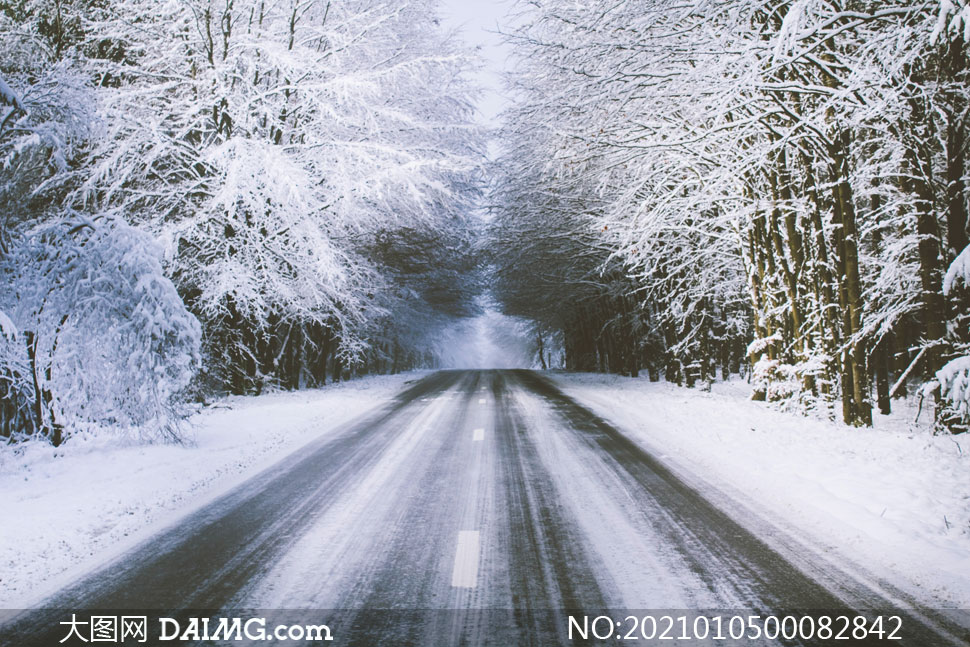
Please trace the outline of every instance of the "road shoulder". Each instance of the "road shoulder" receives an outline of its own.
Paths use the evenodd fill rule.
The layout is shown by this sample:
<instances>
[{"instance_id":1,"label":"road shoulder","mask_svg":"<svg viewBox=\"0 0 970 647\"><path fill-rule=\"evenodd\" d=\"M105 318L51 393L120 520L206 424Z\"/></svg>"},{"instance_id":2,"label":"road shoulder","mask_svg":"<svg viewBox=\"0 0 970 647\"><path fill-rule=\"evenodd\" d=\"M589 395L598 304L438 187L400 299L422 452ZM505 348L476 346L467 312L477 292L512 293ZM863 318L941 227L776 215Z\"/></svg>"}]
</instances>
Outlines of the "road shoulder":
<instances>
[{"instance_id":1,"label":"road shoulder","mask_svg":"<svg viewBox=\"0 0 970 647\"><path fill-rule=\"evenodd\" d=\"M223 494L312 441L339 433L351 420L391 401L410 382L421 378L421 372L393 376L374 376L308 391L221 399L185 421L188 441L184 446L130 444L107 435L82 437L58 449L38 443L16 448L5 447L0 455L0 489L4 494L0 540L0 608L24 608Z\"/></svg>"},{"instance_id":2,"label":"road shoulder","mask_svg":"<svg viewBox=\"0 0 970 647\"><path fill-rule=\"evenodd\" d=\"M625 432L629 437L691 481L715 502L734 501L739 514L753 514L752 523L764 522L815 548L817 553L859 576L910 596L929 607L970 608L970 484L965 439L933 436L917 427L881 419L875 429L855 429L777 411L746 398L745 385L735 383L709 393L644 380L585 374L552 374L553 380L564 392Z\"/></svg>"}]
</instances>

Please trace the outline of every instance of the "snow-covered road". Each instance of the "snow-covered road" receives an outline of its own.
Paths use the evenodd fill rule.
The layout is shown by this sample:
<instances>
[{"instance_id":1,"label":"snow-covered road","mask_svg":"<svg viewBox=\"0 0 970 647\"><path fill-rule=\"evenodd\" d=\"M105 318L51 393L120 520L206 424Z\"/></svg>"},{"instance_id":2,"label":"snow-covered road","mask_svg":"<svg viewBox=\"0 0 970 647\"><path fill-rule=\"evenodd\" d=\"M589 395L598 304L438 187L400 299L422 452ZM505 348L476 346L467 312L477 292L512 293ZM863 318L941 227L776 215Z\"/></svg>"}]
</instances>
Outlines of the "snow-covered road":
<instances>
[{"instance_id":1,"label":"snow-covered road","mask_svg":"<svg viewBox=\"0 0 970 647\"><path fill-rule=\"evenodd\" d=\"M726 614L845 613L858 608L902 617L904 644L938 645L963 644L933 611L900 609L851 575L817 564L810 553L786 552L784 537L770 536L758 520L738 518L615 428L566 395L550 381L531 371L453 371L431 374L410 387L391 404L338 433L323 437L96 572L61 591L0 635L2 644L56 644L65 609L163 609L177 615L186 609L316 609L332 629L336 645L568 644L569 616L608 614L617 620L665 610L692 609ZM718 644L773 644L765 640Z\"/></svg>"}]
</instances>

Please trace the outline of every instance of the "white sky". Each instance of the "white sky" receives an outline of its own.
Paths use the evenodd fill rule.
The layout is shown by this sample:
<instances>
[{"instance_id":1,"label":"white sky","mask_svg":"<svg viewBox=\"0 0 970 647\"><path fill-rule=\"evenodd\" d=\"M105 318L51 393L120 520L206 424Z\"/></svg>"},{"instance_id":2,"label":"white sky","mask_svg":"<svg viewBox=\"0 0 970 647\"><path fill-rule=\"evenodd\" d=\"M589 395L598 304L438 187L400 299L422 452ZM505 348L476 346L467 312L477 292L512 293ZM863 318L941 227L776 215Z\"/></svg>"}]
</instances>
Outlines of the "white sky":
<instances>
[{"instance_id":1,"label":"white sky","mask_svg":"<svg viewBox=\"0 0 970 647\"><path fill-rule=\"evenodd\" d=\"M506 27L508 22L507 15L514 0L441 0L441 16L445 26L458 29L465 42L479 49L486 63L486 69L476 77L485 90L479 102L479 109L486 124L496 126L498 113L505 107L506 101L503 97L501 75L505 65L509 47L503 43L501 36L494 32Z\"/></svg>"}]
</instances>

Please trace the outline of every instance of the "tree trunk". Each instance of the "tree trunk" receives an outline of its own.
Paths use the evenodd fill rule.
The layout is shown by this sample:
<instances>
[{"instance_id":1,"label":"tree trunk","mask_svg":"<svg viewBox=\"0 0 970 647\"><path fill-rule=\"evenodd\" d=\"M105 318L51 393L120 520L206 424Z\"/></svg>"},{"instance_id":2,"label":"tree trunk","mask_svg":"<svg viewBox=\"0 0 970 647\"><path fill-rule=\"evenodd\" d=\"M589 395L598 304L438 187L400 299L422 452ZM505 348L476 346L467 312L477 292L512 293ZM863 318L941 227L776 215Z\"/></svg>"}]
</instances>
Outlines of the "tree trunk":
<instances>
[{"instance_id":1,"label":"tree trunk","mask_svg":"<svg viewBox=\"0 0 970 647\"><path fill-rule=\"evenodd\" d=\"M947 111L946 148L947 210L947 247L946 262L950 263L968 244L968 217L966 205L966 187L964 179L966 167L967 127L968 109L966 96L961 95L951 98L952 108ZM947 78L963 80L968 67L965 44L962 38L958 37L949 41L946 63Z\"/></svg>"},{"instance_id":2,"label":"tree trunk","mask_svg":"<svg viewBox=\"0 0 970 647\"><path fill-rule=\"evenodd\" d=\"M884 415L889 415L891 412L891 401L889 392L890 384L890 341L888 335L884 335L875 347L872 359L874 367L878 407L880 412Z\"/></svg>"},{"instance_id":3,"label":"tree trunk","mask_svg":"<svg viewBox=\"0 0 970 647\"><path fill-rule=\"evenodd\" d=\"M834 190L836 220L843 227L840 237L841 247L840 261L844 271L843 275L846 303L848 309L846 338L851 340L847 362L850 366L852 401L849 423L871 426L872 417L865 363L865 340L861 339L862 290L859 270L858 239L855 210L849 179L848 168L849 136L848 131L842 131L833 151L833 161L836 183ZM843 384L843 389L847 389L850 385Z\"/></svg>"},{"instance_id":4,"label":"tree trunk","mask_svg":"<svg viewBox=\"0 0 970 647\"><path fill-rule=\"evenodd\" d=\"M942 366L942 350L940 346L945 334L945 303L942 292L943 271L938 224L933 209L933 192L929 182L929 161L921 159L920 152L910 145L906 154L912 191L915 197L921 289L921 301L925 343L927 347L924 365L924 376L930 380Z\"/></svg>"}]
</instances>

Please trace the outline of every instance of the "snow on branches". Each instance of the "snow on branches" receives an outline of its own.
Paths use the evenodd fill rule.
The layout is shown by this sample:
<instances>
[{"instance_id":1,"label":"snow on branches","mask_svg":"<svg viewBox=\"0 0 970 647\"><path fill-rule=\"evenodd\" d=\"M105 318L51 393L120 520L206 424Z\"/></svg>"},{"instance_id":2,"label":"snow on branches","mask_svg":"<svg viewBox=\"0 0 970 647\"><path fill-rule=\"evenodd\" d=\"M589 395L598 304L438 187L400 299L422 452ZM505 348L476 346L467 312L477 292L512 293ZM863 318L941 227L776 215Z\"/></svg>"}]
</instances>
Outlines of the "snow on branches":
<instances>
[{"instance_id":1,"label":"snow on branches","mask_svg":"<svg viewBox=\"0 0 970 647\"><path fill-rule=\"evenodd\" d=\"M930 42L934 44L938 42L941 36L954 37L961 37L965 41L970 41L970 8L964 0L939 0L939 8L936 22L930 36Z\"/></svg>"},{"instance_id":2,"label":"snow on branches","mask_svg":"<svg viewBox=\"0 0 970 647\"><path fill-rule=\"evenodd\" d=\"M950 265L944 277L943 284L943 293L948 296L959 288L970 289L970 246L967 246L954 260Z\"/></svg>"},{"instance_id":3,"label":"snow on branches","mask_svg":"<svg viewBox=\"0 0 970 647\"><path fill-rule=\"evenodd\" d=\"M475 310L477 251L471 243L485 135L475 123L469 74L475 60L438 25L434 0L363 0L353 3L180 0L119 0L105 4L58 4L58 22L51 28L45 3L26 3L16 11L0 12L0 214L0 257L5 285L0 298L3 356L0 372L0 436L39 432L56 440L86 424L139 429L154 437L174 418L167 413L204 356L206 368L196 386L243 393L278 387L295 388L341 378L352 364L383 372L434 363L435 333Z\"/></svg>"},{"instance_id":4,"label":"snow on branches","mask_svg":"<svg viewBox=\"0 0 970 647\"><path fill-rule=\"evenodd\" d=\"M966 430L970 421L970 356L963 356L952 360L942 367L936 374L936 378L940 385L941 393L949 408L959 420L954 422Z\"/></svg>"},{"instance_id":5,"label":"snow on branches","mask_svg":"<svg viewBox=\"0 0 970 647\"><path fill-rule=\"evenodd\" d=\"M941 291L946 267L967 243L966 148L970 139L965 1L839 3L799 0L766 3L749 0L621 2L608 6L551 0L522 7L518 30L509 36L517 66L510 83L518 102L508 112L503 135L510 152L499 170L496 198L503 230L525 217L530 232L548 232L552 240L531 246L559 248L539 275L565 276L549 305L524 295L542 294L527 243L509 242L500 232L508 311L549 319L566 331L567 355L584 356L583 368L626 372L643 360L675 381L709 380L718 366L726 373L739 368L737 357L759 369L757 396L799 403L858 425L871 425L873 385L881 411L889 411L891 375L930 378L966 341L965 304ZM600 306L611 314L591 317L589 292L600 282ZM598 273L582 267L588 258L598 263ZM619 330L608 322L627 321Z\"/></svg>"},{"instance_id":6,"label":"snow on branches","mask_svg":"<svg viewBox=\"0 0 970 647\"><path fill-rule=\"evenodd\" d=\"M150 236L115 217L104 216L95 221L84 217L48 222L17 239L0 263L0 274L8 288L0 297L0 305L21 335L4 338L0 369L8 393L20 393L27 400L20 405L29 410L31 425L27 431L48 436L57 445L74 431L105 426L149 439L176 436L176 395L186 386L198 368L201 331L197 320L186 310L171 281L164 276L160 262L160 251Z\"/></svg>"},{"instance_id":7,"label":"snow on branches","mask_svg":"<svg viewBox=\"0 0 970 647\"><path fill-rule=\"evenodd\" d=\"M11 107L18 110L24 110L23 104L19 97L2 78L0 78L0 103Z\"/></svg>"},{"instance_id":8,"label":"snow on branches","mask_svg":"<svg viewBox=\"0 0 970 647\"><path fill-rule=\"evenodd\" d=\"M359 362L368 353L371 337L383 335L390 320L406 328L411 307L394 274L380 255L379 237L402 230L419 230L426 239L448 241L453 229L466 228L482 151L482 133L472 124L471 90L464 77L471 61L434 23L433 2L377 0L355 3L305 2L297 4L244 1L214 8L202 0L165 4L131 0L131 11L147 17L137 25L111 19L95 27L104 38L126 43L131 55L122 61L96 60L102 75L130 80L104 93L109 136L94 152L92 173L76 199L97 196L163 236L173 277L211 333L213 360L236 391L279 381L285 363L302 364L305 351ZM430 334L449 317L444 315L437 324L419 322ZM260 330L256 338L240 328Z\"/></svg>"}]
</instances>

